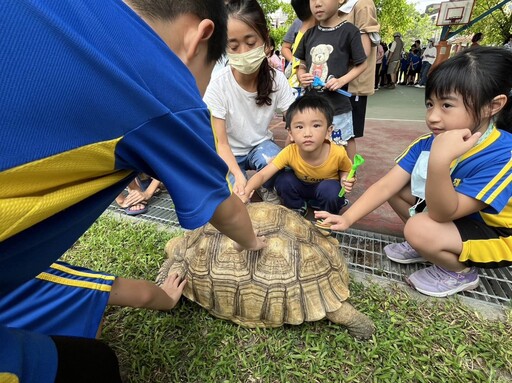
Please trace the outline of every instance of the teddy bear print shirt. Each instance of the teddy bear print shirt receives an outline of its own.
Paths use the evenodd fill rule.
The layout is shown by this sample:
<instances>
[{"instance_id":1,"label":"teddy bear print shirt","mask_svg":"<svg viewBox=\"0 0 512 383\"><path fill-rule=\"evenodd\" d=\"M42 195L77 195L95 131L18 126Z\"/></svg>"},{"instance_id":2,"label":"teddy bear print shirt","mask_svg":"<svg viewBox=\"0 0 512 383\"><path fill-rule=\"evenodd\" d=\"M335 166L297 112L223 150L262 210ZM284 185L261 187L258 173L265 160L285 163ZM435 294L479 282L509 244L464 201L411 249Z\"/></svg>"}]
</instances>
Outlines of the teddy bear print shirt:
<instances>
[{"instance_id":1,"label":"teddy bear print shirt","mask_svg":"<svg viewBox=\"0 0 512 383\"><path fill-rule=\"evenodd\" d=\"M328 81L329 75L338 78L346 74L351 66L363 63L366 59L366 55L363 48L359 29L349 22L344 21L336 26L327 28L319 25L308 30L304 35L295 53L295 57L306 62L308 72L317 76L324 82ZM328 98L332 105L335 111L335 116L352 111L349 98L336 92L325 90L322 88L311 88L310 90Z\"/></svg>"}]
</instances>

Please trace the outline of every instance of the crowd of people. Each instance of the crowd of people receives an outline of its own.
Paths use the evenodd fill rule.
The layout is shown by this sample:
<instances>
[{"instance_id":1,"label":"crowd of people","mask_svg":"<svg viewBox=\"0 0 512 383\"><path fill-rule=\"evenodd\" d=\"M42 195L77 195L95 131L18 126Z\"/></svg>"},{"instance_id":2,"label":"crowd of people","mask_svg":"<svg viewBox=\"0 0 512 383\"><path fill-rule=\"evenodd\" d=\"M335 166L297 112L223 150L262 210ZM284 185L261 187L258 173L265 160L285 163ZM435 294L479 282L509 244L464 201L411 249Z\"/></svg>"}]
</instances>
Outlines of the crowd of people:
<instances>
[{"instance_id":1,"label":"crowd of people","mask_svg":"<svg viewBox=\"0 0 512 383\"><path fill-rule=\"evenodd\" d=\"M418 41L410 48L409 63L399 78L404 43L398 31L389 47L381 42L374 3L370 0L291 0L299 19L294 36L280 51L292 64L293 86L274 57L275 49L264 13L257 0L206 0L180 1L128 0L120 2L5 3L1 16L3 31L2 48L9 53L0 64L4 130L0 131L3 196L0 202L4 214L0 232L0 375L11 381L36 382L121 382L117 359L109 346L97 339L105 306L111 304L170 311L181 297L186 281L173 274L160 286L62 263L57 260L80 237L114 199L130 215L143 213L149 199L165 186L173 200L180 224L189 230L210 223L234 241L236 250L260 250L266 246L266 239L255 232L245 205L255 191L266 201L280 203L302 215L312 206L316 218L333 230L345 230L387 201L403 221L405 242L386 246L385 253L394 263L432 263L407 277L412 287L428 296L443 297L478 286L478 269L512 266L512 169L510 155L512 148L512 53L508 49L473 46L432 69L433 40L425 50ZM402 80L425 88L427 133L415 140L397 158L395 166L350 205L340 189L350 193L357 179L347 179L356 153L355 138L363 136L367 97L373 94L384 71L388 89ZM282 148L274 142L269 125L278 110L285 115L289 144Z\"/></svg>"}]
</instances>

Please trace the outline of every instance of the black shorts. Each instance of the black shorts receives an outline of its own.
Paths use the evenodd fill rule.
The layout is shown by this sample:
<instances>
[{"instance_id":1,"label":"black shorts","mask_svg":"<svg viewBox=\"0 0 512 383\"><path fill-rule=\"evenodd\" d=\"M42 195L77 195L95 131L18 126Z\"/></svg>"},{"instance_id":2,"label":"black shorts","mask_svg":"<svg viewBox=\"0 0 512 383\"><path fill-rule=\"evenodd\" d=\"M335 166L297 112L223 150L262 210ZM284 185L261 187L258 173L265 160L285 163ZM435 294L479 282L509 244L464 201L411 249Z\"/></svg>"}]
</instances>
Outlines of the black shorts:
<instances>
[{"instance_id":1,"label":"black shorts","mask_svg":"<svg viewBox=\"0 0 512 383\"><path fill-rule=\"evenodd\" d=\"M95 339L71 337L51 336L56 347L58 356L58 362L57 373L55 383L65 383L69 382L78 383L122 383L120 375L117 357L111 348L101 341Z\"/></svg>"},{"instance_id":2,"label":"black shorts","mask_svg":"<svg viewBox=\"0 0 512 383\"><path fill-rule=\"evenodd\" d=\"M461 236L463 244L463 249L459 257L459 261L469 266L475 266L483 268L498 268L512 265L512 229L508 228L492 227L480 221L473 220L469 218L462 218L454 221L454 223L458 230Z\"/></svg>"},{"instance_id":3,"label":"black shorts","mask_svg":"<svg viewBox=\"0 0 512 383\"><path fill-rule=\"evenodd\" d=\"M353 130L355 138L362 137L364 132L365 119L367 104L367 96L351 96L350 101L352 106L352 110ZM359 99L356 102L356 97Z\"/></svg>"}]
</instances>

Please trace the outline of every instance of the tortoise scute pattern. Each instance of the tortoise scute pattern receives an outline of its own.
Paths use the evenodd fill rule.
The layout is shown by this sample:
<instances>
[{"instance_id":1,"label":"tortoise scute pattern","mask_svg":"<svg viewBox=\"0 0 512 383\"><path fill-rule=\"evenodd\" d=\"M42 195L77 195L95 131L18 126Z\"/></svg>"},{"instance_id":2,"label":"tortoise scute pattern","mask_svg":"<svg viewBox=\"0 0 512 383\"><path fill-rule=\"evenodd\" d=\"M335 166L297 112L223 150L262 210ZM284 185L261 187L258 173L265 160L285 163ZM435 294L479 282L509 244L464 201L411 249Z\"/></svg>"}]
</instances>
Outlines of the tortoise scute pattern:
<instances>
[{"instance_id":1,"label":"tortoise scute pattern","mask_svg":"<svg viewBox=\"0 0 512 383\"><path fill-rule=\"evenodd\" d=\"M215 316L249 327L275 327L285 324L299 324L305 321L315 321L331 316L333 312L351 310L365 318L347 303L343 306L349 296L348 284L349 278L347 267L336 240L325 236L309 222L286 208L262 202L249 204L248 210L256 230L266 237L268 246L259 252L249 251L237 252L233 247L233 242L209 224L188 233L183 237L170 240L166 247L168 259L161 268L157 281L160 285L168 275L176 272L189 280L183 293L187 298L198 303Z\"/></svg>"}]
</instances>

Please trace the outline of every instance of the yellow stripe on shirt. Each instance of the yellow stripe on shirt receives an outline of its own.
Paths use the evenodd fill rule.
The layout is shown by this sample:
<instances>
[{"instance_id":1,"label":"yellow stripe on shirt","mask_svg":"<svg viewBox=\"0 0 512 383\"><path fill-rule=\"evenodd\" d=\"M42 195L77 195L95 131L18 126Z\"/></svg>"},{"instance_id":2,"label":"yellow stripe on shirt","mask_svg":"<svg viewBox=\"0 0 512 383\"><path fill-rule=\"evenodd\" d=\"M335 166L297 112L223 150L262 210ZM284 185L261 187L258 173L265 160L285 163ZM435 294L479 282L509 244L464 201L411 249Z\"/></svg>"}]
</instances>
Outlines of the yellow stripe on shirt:
<instances>
[{"instance_id":1,"label":"yellow stripe on shirt","mask_svg":"<svg viewBox=\"0 0 512 383\"><path fill-rule=\"evenodd\" d=\"M93 290L97 290L105 292L110 292L112 287L111 285L96 283L88 281L84 281L72 279L57 276L44 272L39 274L36 278L41 280L45 280L54 283L69 286L84 288Z\"/></svg>"},{"instance_id":2,"label":"yellow stripe on shirt","mask_svg":"<svg viewBox=\"0 0 512 383\"><path fill-rule=\"evenodd\" d=\"M64 266L64 265L56 263L53 263L50 267L50 268L64 272L73 275L81 277L94 278L108 280L115 280L116 276L93 273L85 272L76 270L72 268Z\"/></svg>"},{"instance_id":3,"label":"yellow stripe on shirt","mask_svg":"<svg viewBox=\"0 0 512 383\"><path fill-rule=\"evenodd\" d=\"M0 172L0 185L10 185L1 189L0 200L0 209L2 216L0 223L0 241L7 239L73 205L126 178L132 172L128 170L119 171L115 169L115 148L120 138L113 140L92 144L35 161Z\"/></svg>"}]
</instances>

